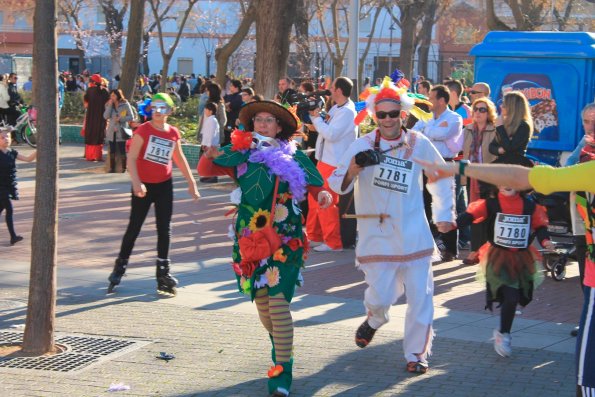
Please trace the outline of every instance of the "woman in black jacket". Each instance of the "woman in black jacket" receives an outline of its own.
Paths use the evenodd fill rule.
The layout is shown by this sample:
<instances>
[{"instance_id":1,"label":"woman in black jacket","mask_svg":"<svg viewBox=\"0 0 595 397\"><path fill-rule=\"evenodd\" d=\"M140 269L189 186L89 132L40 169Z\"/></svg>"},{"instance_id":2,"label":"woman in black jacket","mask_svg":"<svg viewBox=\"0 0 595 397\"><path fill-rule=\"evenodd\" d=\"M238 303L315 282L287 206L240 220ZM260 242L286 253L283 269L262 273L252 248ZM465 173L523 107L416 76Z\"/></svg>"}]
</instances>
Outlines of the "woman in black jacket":
<instances>
[{"instance_id":1,"label":"woman in black jacket","mask_svg":"<svg viewBox=\"0 0 595 397\"><path fill-rule=\"evenodd\" d=\"M533 132L533 122L528 101L521 91L512 91L504 95L501 110L501 116L497 122L496 135L489 146L489 152L498 156L500 163L504 160L513 158L524 157L529 141Z\"/></svg>"}]
</instances>

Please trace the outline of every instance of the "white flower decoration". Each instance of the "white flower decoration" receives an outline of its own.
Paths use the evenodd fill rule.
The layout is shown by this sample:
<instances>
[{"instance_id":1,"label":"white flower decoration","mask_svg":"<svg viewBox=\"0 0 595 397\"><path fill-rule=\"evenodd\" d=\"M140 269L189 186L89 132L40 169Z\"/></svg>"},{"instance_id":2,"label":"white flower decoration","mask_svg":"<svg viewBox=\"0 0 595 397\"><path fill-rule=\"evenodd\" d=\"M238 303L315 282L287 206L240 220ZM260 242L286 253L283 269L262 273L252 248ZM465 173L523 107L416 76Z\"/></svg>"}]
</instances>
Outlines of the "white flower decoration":
<instances>
[{"instance_id":1,"label":"white flower decoration","mask_svg":"<svg viewBox=\"0 0 595 397\"><path fill-rule=\"evenodd\" d=\"M230 193L230 202L233 204L238 205L241 203L242 191L240 187L238 187Z\"/></svg>"},{"instance_id":2,"label":"white flower decoration","mask_svg":"<svg viewBox=\"0 0 595 397\"><path fill-rule=\"evenodd\" d=\"M275 211L275 217L274 221L278 223L285 221L288 215L288 210L286 206L282 204L276 204Z\"/></svg>"}]
</instances>

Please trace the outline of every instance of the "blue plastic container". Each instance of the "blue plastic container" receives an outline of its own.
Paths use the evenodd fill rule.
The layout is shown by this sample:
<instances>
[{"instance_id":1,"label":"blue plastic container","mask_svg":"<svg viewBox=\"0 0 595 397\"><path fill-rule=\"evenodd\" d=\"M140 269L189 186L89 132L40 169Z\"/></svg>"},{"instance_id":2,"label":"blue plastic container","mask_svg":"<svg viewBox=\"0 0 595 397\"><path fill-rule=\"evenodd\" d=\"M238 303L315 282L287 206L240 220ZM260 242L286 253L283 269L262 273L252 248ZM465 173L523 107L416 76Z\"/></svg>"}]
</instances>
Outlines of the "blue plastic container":
<instances>
[{"instance_id":1,"label":"blue plastic container","mask_svg":"<svg viewBox=\"0 0 595 397\"><path fill-rule=\"evenodd\" d=\"M581 111L585 104L595 101L595 33L583 32L490 32L485 37L483 42L473 47L469 55L475 56L475 81L488 83L491 90L491 98L499 107L503 94L511 90L521 90L530 101L535 127L535 131L529 147L535 156L550 164L556 164L561 151L572 151L584 133L581 120Z\"/></svg>"}]
</instances>

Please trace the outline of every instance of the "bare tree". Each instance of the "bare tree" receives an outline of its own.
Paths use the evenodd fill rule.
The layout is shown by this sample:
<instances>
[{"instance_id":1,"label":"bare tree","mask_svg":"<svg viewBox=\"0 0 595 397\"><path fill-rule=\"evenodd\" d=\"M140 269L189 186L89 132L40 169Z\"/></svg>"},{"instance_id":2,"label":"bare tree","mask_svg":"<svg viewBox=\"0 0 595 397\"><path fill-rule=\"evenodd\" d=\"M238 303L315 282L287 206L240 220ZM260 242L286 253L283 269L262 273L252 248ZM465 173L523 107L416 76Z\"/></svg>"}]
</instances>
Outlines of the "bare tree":
<instances>
[{"instance_id":1,"label":"bare tree","mask_svg":"<svg viewBox=\"0 0 595 397\"><path fill-rule=\"evenodd\" d=\"M23 352L39 355L55 351L54 335L56 299L56 279L58 219L58 166L57 75L57 38L56 29L57 11L56 0L35 1L33 55L35 62L33 73L34 100L38 107L38 153L36 171L34 218L31 238L32 242L30 279L28 308L23 343Z\"/></svg>"},{"instance_id":2,"label":"bare tree","mask_svg":"<svg viewBox=\"0 0 595 397\"><path fill-rule=\"evenodd\" d=\"M160 14L161 0L148 0L157 25L159 39L159 43L163 61L162 69L162 73L160 85L160 91L165 92L167 84L167 79L170 61L176 49L189 16L198 0L187 0L186 4L186 8L183 12L182 20L178 22L178 31L174 41L167 51L165 50L164 36L162 26L162 21L160 18L161 12Z\"/></svg>"},{"instance_id":3,"label":"bare tree","mask_svg":"<svg viewBox=\"0 0 595 397\"><path fill-rule=\"evenodd\" d=\"M142 47L143 73L148 74L149 72L148 55L151 37L152 34L157 26L157 19L154 18L152 11L149 5L149 10L150 12L146 14L145 22L149 21L148 22L144 29L142 40L143 42ZM170 10L174 4L175 0L169 0L165 7L161 9L158 20L162 23L168 20L174 19L174 17L169 14Z\"/></svg>"},{"instance_id":4,"label":"bare tree","mask_svg":"<svg viewBox=\"0 0 595 397\"><path fill-rule=\"evenodd\" d=\"M320 0L316 0L317 12L317 16L322 36L334 66L334 75L337 76L341 75L344 67L346 52L349 42L349 38L346 39L344 45L341 47L341 33L349 32L349 23L348 8L345 0L331 0L329 5L326 1ZM327 7L330 14L332 25L331 27L332 35L327 34L326 19Z\"/></svg>"},{"instance_id":5,"label":"bare tree","mask_svg":"<svg viewBox=\"0 0 595 397\"><path fill-rule=\"evenodd\" d=\"M312 13L309 12L309 4L312 0L296 0L296 15L294 24L295 32L296 61L299 72L299 77L304 78L310 76L311 73L310 68L312 57L310 48L309 31L309 26Z\"/></svg>"},{"instance_id":6,"label":"bare tree","mask_svg":"<svg viewBox=\"0 0 595 397\"><path fill-rule=\"evenodd\" d=\"M132 98L134 91L136 78L138 74L138 67L141 53L141 39L143 32L144 11L145 7L145 0L133 0L131 7L128 24L125 57L119 88L122 90L126 98Z\"/></svg>"},{"instance_id":7,"label":"bare tree","mask_svg":"<svg viewBox=\"0 0 595 397\"><path fill-rule=\"evenodd\" d=\"M68 24L70 29L66 32L72 34L76 48L82 52L82 69L86 68L85 63L86 45L85 47L84 38L89 35L89 31L83 28L82 22L80 16L81 10L86 6L87 0L59 0L58 5L60 14Z\"/></svg>"},{"instance_id":8,"label":"bare tree","mask_svg":"<svg viewBox=\"0 0 595 397\"><path fill-rule=\"evenodd\" d=\"M121 63L122 53L122 40L124 28L123 21L128 9L129 4L128 0L121 0L122 9L118 9L115 0L99 0L98 2L102 8L105 18L106 25L105 30L110 49L112 66L112 77L120 74L122 65Z\"/></svg>"},{"instance_id":9,"label":"bare tree","mask_svg":"<svg viewBox=\"0 0 595 397\"><path fill-rule=\"evenodd\" d=\"M428 75L429 52L431 45L433 28L437 23L440 18L451 5L453 0L426 0L424 6L423 13L421 21L418 25L418 30L415 41L415 48L418 48L418 70L419 74L427 77Z\"/></svg>"},{"instance_id":10,"label":"bare tree","mask_svg":"<svg viewBox=\"0 0 595 397\"><path fill-rule=\"evenodd\" d=\"M286 74L289 53L290 35L296 14L296 1L283 2L275 0L259 0L259 6L256 15L256 77L256 90L263 94L265 98L273 98L277 91L277 85L279 78Z\"/></svg>"},{"instance_id":11,"label":"bare tree","mask_svg":"<svg viewBox=\"0 0 595 397\"><path fill-rule=\"evenodd\" d=\"M511 10L514 22L514 25L510 25L504 22L501 18L497 16L495 9L494 0L486 0L486 7L487 25L490 30L508 30L531 31L536 30L545 23L545 17L547 10L546 5L551 2L544 0L506 0L505 2Z\"/></svg>"},{"instance_id":12,"label":"bare tree","mask_svg":"<svg viewBox=\"0 0 595 397\"><path fill-rule=\"evenodd\" d=\"M243 42L256 18L256 12L259 0L251 0L247 7L245 6L243 1L240 1L240 6L242 15L240 23L235 33L231 37L229 41L215 50L215 59L217 63L216 79L218 83L224 86L230 58L233 54Z\"/></svg>"},{"instance_id":13,"label":"bare tree","mask_svg":"<svg viewBox=\"0 0 595 397\"><path fill-rule=\"evenodd\" d=\"M364 51L362 55L359 60L358 69L358 81L363 83L363 76L365 64L365 61L368 55L375 32L378 20L383 7L385 2L381 1L373 7L372 26L371 24L370 33L367 38L366 46L364 47ZM360 17L364 18L368 16L364 13L360 13Z\"/></svg>"},{"instance_id":14,"label":"bare tree","mask_svg":"<svg viewBox=\"0 0 595 397\"><path fill-rule=\"evenodd\" d=\"M410 77L413 69L413 59L415 52L415 39L418 23L421 19L423 12L425 1L399 0L395 2L400 12L398 19L394 12L392 4L386 7L392 19L399 27L401 31L399 62L399 69L403 72L405 76ZM388 72L392 73L392 70Z\"/></svg>"}]
</instances>

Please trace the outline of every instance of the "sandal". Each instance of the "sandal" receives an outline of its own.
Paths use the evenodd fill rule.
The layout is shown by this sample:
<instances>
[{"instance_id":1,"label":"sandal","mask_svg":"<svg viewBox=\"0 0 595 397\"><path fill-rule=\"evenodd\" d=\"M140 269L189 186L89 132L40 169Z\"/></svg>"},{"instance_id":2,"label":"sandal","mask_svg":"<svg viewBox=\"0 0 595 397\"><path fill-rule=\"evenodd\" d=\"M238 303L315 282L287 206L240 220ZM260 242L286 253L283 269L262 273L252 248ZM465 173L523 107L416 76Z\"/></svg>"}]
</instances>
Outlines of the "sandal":
<instances>
[{"instance_id":1,"label":"sandal","mask_svg":"<svg viewBox=\"0 0 595 397\"><path fill-rule=\"evenodd\" d=\"M408 362L406 368L409 373L424 374L429 370L429 366L428 366L427 362L419 361L415 362Z\"/></svg>"}]
</instances>

